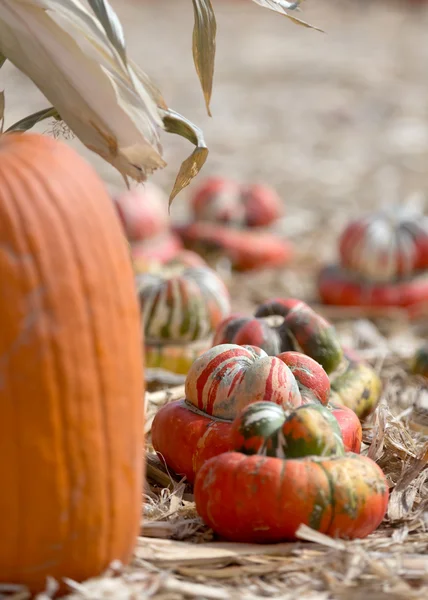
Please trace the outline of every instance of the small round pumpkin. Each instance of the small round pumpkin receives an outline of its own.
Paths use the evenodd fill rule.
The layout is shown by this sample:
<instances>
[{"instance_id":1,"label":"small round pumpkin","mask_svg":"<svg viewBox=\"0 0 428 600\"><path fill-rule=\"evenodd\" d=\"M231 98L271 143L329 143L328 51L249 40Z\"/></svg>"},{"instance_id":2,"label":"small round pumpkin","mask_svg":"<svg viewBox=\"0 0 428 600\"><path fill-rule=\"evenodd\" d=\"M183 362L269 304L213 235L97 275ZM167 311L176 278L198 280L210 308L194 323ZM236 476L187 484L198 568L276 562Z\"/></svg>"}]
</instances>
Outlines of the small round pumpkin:
<instances>
[{"instance_id":1,"label":"small round pumpkin","mask_svg":"<svg viewBox=\"0 0 428 600\"><path fill-rule=\"evenodd\" d=\"M238 227L262 227L270 225L282 216L282 205L281 200L274 190L265 185L257 184L241 185L228 179L217 177L207 179L200 185L192 199L193 216L195 221L206 221Z\"/></svg>"},{"instance_id":2,"label":"small round pumpkin","mask_svg":"<svg viewBox=\"0 0 428 600\"><path fill-rule=\"evenodd\" d=\"M428 218L423 215L395 207L390 210L369 214L349 223L341 235L339 242L339 250L341 266L355 273L372 282L389 282L401 277L413 274L415 270L428 268Z\"/></svg>"},{"instance_id":3,"label":"small round pumpkin","mask_svg":"<svg viewBox=\"0 0 428 600\"><path fill-rule=\"evenodd\" d=\"M185 386L186 400L197 408L208 414L218 418L232 420L239 410L251 403L262 400L273 402L282 406L292 407L301 405L301 398L297 383L288 366L282 361L275 357L270 357L261 349L249 346L239 346L231 344L225 344L211 348L194 362L187 376Z\"/></svg>"},{"instance_id":4,"label":"small round pumpkin","mask_svg":"<svg viewBox=\"0 0 428 600\"><path fill-rule=\"evenodd\" d=\"M332 537L351 539L366 537L378 527L386 513L388 502L388 485L382 470L369 458L351 453L337 457L309 457L297 459L285 459L255 455L250 457L238 452L227 452L209 459L197 472L194 488L194 494L197 511L206 524L222 537L235 542L262 543L271 543L296 540L296 531L303 524Z\"/></svg>"},{"instance_id":5,"label":"small round pumpkin","mask_svg":"<svg viewBox=\"0 0 428 600\"><path fill-rule=\"evenodd\" d=\"M144 385L140 319L128 246L110 198L96 171L64 143L38 134L7 134L0 137L0 278L2 283L0 343L1 369L0 404L0 499L0 582L26 584L33 593L44 590L48 575L61 583L64 577L79 581L99 575L115 559L125 563L130 560L140 527L143 471L143 399Z\"/></svg>"},{"instance_id":6,"label":"small round pumpkin","mask_svg":"<svg viewBox=\"0 0 428 600\"><path fill-rule=\"evenodd\" d=\"M380 398L382 389L382 384L380 378L374 369L364 361L360 359L357 354L345 351L344 369L338 372L331 382L331 389L330 400L336 404L342 404L352 409L361 420L365 419L375 408Z\"/></svg>"},{"instance_id":7,"label":"small round pumpkin","mask_svg":"<svg viewBox=\"0 0 428 600\"><path fill-rule=\"evenodd\" d=\"M139 273L136 279L144 325L146 348L146 367L157 367L185 374L197 355L209 348L212 334L215 328L230 311L230 297L225 285L215 272L207 267L187 267L178 263L169 267L160 268L158 272ZM181 353L180 366L177 360Z\"/></svg>"}]
</instances>

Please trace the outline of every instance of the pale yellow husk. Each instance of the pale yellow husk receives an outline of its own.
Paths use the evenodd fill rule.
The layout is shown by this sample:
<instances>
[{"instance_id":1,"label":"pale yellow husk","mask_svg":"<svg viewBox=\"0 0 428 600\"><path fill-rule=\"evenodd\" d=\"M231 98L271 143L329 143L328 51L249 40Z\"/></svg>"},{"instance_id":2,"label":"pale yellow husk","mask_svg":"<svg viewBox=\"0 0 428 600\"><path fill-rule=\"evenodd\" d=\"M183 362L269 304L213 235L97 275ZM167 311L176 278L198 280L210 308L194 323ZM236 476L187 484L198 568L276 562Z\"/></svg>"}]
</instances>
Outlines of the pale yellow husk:
<instances>
[{"instance_id":1,"label":"pale yellow husk","mask_svg":"<svg viewBox=\"0 0 428 600\"><path fill-rule=\"evenodd\" d=\"M101 25L89 10L86 4L79 0L0 0L0 52L33 81L57 110L61 117L84 145L106 159L124 175L140 181L156 169L165 166L159 141L159 133L163 126L157 106L145 81L138 75L129 61L125 63L107 37Z\"/></svg>"}]
</instances>

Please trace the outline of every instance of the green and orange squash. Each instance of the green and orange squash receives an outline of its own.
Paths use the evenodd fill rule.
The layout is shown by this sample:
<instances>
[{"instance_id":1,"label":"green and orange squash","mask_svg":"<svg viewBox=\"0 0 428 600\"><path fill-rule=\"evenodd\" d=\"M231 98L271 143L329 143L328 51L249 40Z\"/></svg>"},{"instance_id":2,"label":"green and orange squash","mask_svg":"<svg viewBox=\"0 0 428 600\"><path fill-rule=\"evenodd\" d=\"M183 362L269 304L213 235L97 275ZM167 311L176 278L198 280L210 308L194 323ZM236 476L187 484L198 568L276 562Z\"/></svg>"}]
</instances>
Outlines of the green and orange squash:
<instances>
[{"instance_id":1,"label":"green and orange squash","mask_svg":"<svg viewBox=\"0 0 428 600\"><path fill-rule=\"evenodd\" d=\"M260 454L266 456L275 456L283 458L295 458L307 456L342 456L345 451L342 435L338 422L331 411L320 404L306 404L286 413L282 407L269 402L257 402L244 408L232 423L231 440L233 449L248 454Z\"/></svg>"},{"instance_id":2,"label":"green and orange squash","mask_svg":"<svg viewBox=\"0 0 428 600\"><path fill-rule=\"evenodd\" d=\"M56 579L64 589L63 577L79 581L99 575L114 560L129 562L140 528L142 495L144 424L143 402L144 382L140 316L128 246L108 192L93 168L64 143L36 134L7 134L0 137L0 308L2 319L0 334L0 484L0 583L26 584L32 592L44 591L48 576Z\"/></svg>"},{"instance_id":3,"label":"green and orange squash","mask_svg":"<svg viewBox=\"0 0 428 600\"><path fill-rule=\"evenodd\" d=\"M259 305L254 317L247 317L240 315L234 315L220 323L215 333L213 344L233 343L240 345L254 345L262 348L270 355L277 355L282 352L293 350L306 354L321 364L328 374L337 368L342 360L343 354L339 339L333 326L305 303L293 298L275 298Z\"/></svg>"},{"instance_id":4,"label":"green and orange squash","mask_svg":"<svg viewBox=\"0 0 428 600\"><path fill-rule=\"evenodd\" d=\"M194 494L197 511L207 525L218 535L231 541L255 543L270 543L295 540L299 525L306 525L329 536L350 539L366 537L378 527L386 513L389 495L387 481L381 469L369 458L351 453L336 457L322 457L314 456L292 459L255 455L249 456L239 452L227 452L210 459L201 467L196 476Z\"/></svg>"}]
</instances>

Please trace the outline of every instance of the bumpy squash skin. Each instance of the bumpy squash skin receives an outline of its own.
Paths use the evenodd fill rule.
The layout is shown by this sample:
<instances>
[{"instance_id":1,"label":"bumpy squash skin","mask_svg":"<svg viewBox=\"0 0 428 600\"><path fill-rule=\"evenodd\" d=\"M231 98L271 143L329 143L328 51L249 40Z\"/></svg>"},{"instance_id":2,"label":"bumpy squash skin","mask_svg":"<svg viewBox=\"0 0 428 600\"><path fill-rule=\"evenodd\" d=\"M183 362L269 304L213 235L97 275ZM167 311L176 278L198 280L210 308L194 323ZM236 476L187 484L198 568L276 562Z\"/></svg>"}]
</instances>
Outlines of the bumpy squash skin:
<instances>
[{"instance_id":1,"label":"bumpy squash skin","mask_svg":"<svg viewBox=\"0 0 428 600\"><path fill-rule=\"evenodd\" d=\"M113 205L97 173L66 144L35 134L11 134L0 138L0 264L2 325L0 329L1 382L0 391L0 581L27 584L33 592L44 589L48 575L61 581L64 576L80 581L99 574L114 560L129 561L139 531L143 472L143 359L141 347L141 327L129 251Z\"/></svg>"},{"instance_id":2,"label":"bumpy squash skin","mask_svg":"<svg viewBox=\"0 0 428 600\"><path fill-rule=\"evenodd\" d=\"M326 408L319 404L308 404L297 409L290 414L282 427L283 443L282 454L288 458L299 458L307 456L342 456L345 451L341 431L337 421L332 413Z\"/></svg>"},{"instance_id":3,"label":"bumpy squash skin","mask_svg":"<svg viewBox=\"0 0 428 600\"><path fill-rule=\"evenodd\" d=\"M259 456L248 456L234 451L213 458L206 462L197 473L194 489L196 508L205 523L220 536L232 541L270 543L295 540L298 527L303 524L330 536L354 539L366 537L379 526L386 512L388 500L388 488L385 477L379 467L368 458L351 454L334 459L326 458L284 459Z\"/></svg>"}]
</instances>

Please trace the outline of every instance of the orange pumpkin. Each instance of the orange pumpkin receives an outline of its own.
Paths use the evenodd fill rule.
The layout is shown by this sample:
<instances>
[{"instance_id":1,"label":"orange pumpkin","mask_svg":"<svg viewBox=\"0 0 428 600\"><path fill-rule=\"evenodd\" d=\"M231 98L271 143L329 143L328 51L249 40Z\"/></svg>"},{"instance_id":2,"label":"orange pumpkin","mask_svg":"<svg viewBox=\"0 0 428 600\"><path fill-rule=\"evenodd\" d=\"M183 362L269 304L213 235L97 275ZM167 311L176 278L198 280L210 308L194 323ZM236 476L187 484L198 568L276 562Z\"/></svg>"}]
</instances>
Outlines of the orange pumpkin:
<instances>
[{"instance_id":1,"label":"orange pumpkin","mask_svg":"<svg viewBox=\"0 0 428 600\"><path fill-rule=\"evenodd\" d=\"M0 264L2 325L0 329L0 482L0 581L27 584L33 592L44 589L47 576L82 580L99 574L116 558L126 563L131 557L140 523L143 465L143 364L140 317L128 247L109 195L95 171L66 144L37 134L11 134L0 137Z\"/></svg>"}]
</instances>

